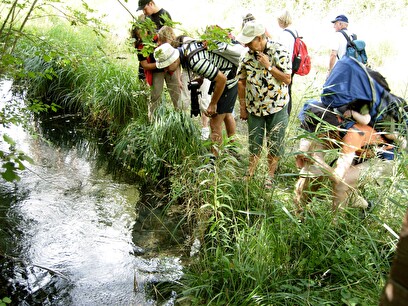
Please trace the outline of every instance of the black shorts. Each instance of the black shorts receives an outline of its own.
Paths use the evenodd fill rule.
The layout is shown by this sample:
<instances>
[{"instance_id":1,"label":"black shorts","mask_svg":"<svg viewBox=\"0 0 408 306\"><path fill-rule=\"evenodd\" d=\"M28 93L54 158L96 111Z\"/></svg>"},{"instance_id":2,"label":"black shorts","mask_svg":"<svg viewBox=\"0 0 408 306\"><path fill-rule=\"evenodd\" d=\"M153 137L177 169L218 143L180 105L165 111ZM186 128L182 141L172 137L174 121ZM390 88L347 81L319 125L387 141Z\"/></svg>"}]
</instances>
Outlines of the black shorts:
<instances>
[{"instance_id":1,"label":"black shorts","mask_svg":"<svg viewBox=\"0 0 408 306\"><path fill-rule=\"evenodd\" d=\"M232 87L233 88L228 89L226 86L217 104L217 112L218 114L231 113L233 112L236 100L237 100L238 92L238 84L237 84Z\"/></svg>"}]
</instances>

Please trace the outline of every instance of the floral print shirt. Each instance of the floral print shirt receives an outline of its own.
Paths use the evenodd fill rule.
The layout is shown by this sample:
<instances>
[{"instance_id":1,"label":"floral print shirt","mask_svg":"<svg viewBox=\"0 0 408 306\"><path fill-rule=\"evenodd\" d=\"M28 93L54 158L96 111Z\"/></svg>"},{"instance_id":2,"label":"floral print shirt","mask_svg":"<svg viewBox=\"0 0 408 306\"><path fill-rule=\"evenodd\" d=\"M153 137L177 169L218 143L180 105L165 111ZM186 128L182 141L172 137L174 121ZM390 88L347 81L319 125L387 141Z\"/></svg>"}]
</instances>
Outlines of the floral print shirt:
<instances>
[{"instance_id":1,"label":"floral print shirt","mask_svg":"<svg viewBox=\"0 0 408 306\"><path fill-rule=\"evenodd\" d=\"M259 63L253 50L248 50L241 59L237 75L238 79L246 79L246 107L249 112L257 116L266 116L280 111L289 102L288 85L274 78L270 72L263 66ZM268 40L264 51L269 57L271 64L286 74L292 74L292 64L289 55L289 51L282 44Z\"/></svg>"}]
</instances>

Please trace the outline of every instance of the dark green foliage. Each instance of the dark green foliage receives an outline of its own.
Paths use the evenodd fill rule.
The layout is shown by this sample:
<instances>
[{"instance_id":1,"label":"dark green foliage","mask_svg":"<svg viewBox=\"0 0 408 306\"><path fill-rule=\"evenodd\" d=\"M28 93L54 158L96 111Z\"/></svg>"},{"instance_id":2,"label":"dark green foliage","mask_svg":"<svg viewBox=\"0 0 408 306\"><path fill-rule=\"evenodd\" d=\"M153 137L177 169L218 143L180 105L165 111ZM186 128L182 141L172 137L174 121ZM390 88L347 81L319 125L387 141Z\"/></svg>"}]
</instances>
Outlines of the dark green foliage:
<instances>
[{"instance_id":1,"label":"dark green foliage","mask_svg":"<svg viewBox=\"0 0 408 306\"><path fill-rule=\"evenodd\" d=\"M115 155L122 160L125 165L136 172L154 182L169 175L173 168L180 164L187 158L193 158L198 156L205 150L199 136L199 131L194 121L185 113L168 109L164 106L159 109L159 113L152 124L145 124L139 120L133 122L126 127L118 137L114 151Z\"/></svg>"},{"instance_id":2,"label":"dark green foliage","mask_svg":"<svg viewBox=\"0 0 408 306\"><path fill-rule=\"evenodd\" d=\"M140 116L147 119L146 114L148 92L143 84L139 83L131 66L122 64L119 60L109 59L97 46L104 46L106 42L86 31L78 32L63 25L53 27L48 34L51 38L46 42L47 48L40 44L31 45L23 40L19 46L20 55L24 60L26 75L22 76L29 93L28 98L39 99L48 103L56 103L62 106L65 112L81 112L91 124L106 127L113 133L119 132L131 120ZM94 37L94 41L90 41L89 37Z\"/></svg>"}]
</instances>

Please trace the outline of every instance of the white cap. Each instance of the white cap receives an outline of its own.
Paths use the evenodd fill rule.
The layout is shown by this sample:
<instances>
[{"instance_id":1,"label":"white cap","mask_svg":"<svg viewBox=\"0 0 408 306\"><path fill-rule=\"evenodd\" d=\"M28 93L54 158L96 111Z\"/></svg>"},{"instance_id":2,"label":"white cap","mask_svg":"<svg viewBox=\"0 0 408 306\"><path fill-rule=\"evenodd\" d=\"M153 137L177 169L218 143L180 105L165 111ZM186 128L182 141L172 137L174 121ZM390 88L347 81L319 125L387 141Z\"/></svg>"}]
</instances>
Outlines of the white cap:
<instances>
[{"instance_id":1,"label":"white cap","mask_svg":"<svg viewBox=\"0 0 408 306\"><path fill-rule=\"evenodd\" d=\"M243 44L247 44L251 42L255 37L265 34L265 26L259 23L253 22L246 22L241 32L236 36L236 40Z\"/></svg>"}]
</instances>

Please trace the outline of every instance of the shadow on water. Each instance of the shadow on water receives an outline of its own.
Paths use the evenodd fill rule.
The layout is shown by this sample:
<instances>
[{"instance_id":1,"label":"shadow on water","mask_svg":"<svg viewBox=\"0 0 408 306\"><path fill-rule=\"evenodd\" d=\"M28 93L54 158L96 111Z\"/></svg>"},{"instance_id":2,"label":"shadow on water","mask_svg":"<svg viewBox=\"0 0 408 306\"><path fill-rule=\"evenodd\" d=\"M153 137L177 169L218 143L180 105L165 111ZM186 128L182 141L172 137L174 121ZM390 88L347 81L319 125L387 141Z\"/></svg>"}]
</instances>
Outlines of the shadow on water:
<instances>
[{"instance_id":1,"label":"shadow on water","mask_svg":"<svg viewBox=\"0 0 408 306\"><path fill-rule=\"evenodd\" d=\"M140 189L134 177L123 175L118 179L118 172L109 171L118 166L111 163L103 137L85 127L78 116L66 116L51 117L37 126L40 137L32 137L18 127L0 130L0 134L7 133L17 142L17 146L34 160L34 164L28 165L28 169L21 173L21 180L16 183L0 183L0 190L0 274L0 297L9 296L15 305L154 305L158 304L147 292L153 284L173 282L181 278L182 268L170 228L175 225L171 219L162 218L160 209L151 204L141 203ZM0 81L2 103L7 100L9 84ZM174 296L165 300L166 305L173 305Z\"/></svg>"}]
</instances>

